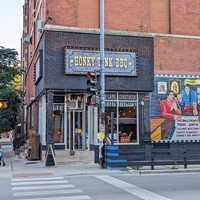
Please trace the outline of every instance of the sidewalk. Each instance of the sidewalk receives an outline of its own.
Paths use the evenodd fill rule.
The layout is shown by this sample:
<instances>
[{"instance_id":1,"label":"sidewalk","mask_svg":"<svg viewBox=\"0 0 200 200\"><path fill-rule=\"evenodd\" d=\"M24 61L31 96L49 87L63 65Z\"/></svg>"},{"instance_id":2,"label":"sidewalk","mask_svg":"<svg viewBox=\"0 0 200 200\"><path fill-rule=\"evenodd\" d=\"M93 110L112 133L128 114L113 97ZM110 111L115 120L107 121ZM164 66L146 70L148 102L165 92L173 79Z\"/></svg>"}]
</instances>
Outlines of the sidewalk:
<instances>
[{"instance_id":1,"label":"sidewalk","mask_svg":"<svg viewBox=\"0 0 200 200\"><path fill-rule=\"evenodd\" d=\"M20 158L16 158L12 149L12 144L3 146L2 145L2 149L4 153L4 159L6 164L3 168L2 164L0 167L0 179L13 178L28 177L60 176L84 175L91 175L102 174L106 175L123 174L133 174L140 175L144 174L171 173L187 173L185 172L191 173L200 172L200 165L189 165L187 169L184 169L183 166L156 166L154 171L149 168L151 167L141 167L136 169L128 167L128 169L123 171L117 170L113 170L103 169L99 168L98 164L91 163L89 164L70 164L66 163L61 165L51 166L45 166L42 161L29 161L24 157Z\"/></svg>"},{"instance_id":2,"label":"sidewalk","mask_svg":"<svg viewBox=\"0 0 200 200\"><path fill-rule=\"evenodd\" d=\"M61 165L51 166L45 166L43 162L41 161L29 161L24 157L20 158L16 158L13 151L12 150L12 145L5 145L7 146L2 146L2 149L4 153L4 159L6 164L4 167L0 165L0 179L4 178L23 177L54 176L64 176L81 175L85 175L104 174L127 173L128 171L111 170L103 169L99 168L99 165L97 164L92 163L88 164L70 164L66 163Z\"/></svg>"}]
</instances>

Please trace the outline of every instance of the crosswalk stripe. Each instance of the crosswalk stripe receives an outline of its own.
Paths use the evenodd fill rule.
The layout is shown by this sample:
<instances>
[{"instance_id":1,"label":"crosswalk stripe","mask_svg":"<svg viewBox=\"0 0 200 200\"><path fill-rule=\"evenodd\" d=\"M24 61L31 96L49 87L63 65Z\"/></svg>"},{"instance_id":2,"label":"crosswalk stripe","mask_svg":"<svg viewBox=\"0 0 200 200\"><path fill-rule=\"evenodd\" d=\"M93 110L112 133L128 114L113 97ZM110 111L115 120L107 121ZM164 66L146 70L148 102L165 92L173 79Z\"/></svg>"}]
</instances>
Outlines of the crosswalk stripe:
<instances>
[{"instance_id":1,"label":"crosswalk stripe","mask_svg":"<svg viewBox=\"0 0 200 200\"><path fill-rule=\"evenodd\" d=\"M37 191L31 192L33 191L29 192L17 192L13 193L13 196L16 197L23 197L32 196L30 197L41 195L50 195L61 194L59 195L63 194L67 194L82 193L83 191L79 189L72 189L70 190L62 190L48 191L50 190L46 191Z\"/></svg>"},{"instance_id":2,"label":"crosswalk stripe","mask_svg":"<svg viewBox=\"0 0 200 200\"><path fill-rule=\"evenodd\" d=\"M76 186L72 185L68 184L70 185L50 185L46 186L48 185L42 186L33 186L25 187L27 186L19 187L12 187L12 190L15 191L30 190L35 190L50 189L54 189L69 188L73 188Z\"/></svg>"},{"instance_id":3,"label":"crosswalk stripe","mask_svg":"<svg viewBox=\"0 0 200 200\"><path fill-rule=\"evenodd\" d=\"M75 196L65 197L67 196L63 197L54 197L40 198L31 198L31 200L56 200L54 199L59 200L90 200L91 198L90 197L86 195L81 195L83 196ZM19 200L30 200L30 198L28 199L16 199Z\"/></svg>"},{"instance_id":4,"label":"crosswalk stripe","mask_svg":"<svg viewBox=\"0 0 200 200\"><path fill-rule=\"evenodd\" d=\"M65 178L61 177L45 177L41 178L28 178L18 179L20 178L11 179L12 182L29 181L33 181L46 180L62 180Z\"/></svg>"},{"instance_id":5,"label":"crosswalk stripe","mask_svg":"<svg viewBox=\"0 0 200 200\"><path fill-rule=\"evenodd\" d=\"M55 181L37 181L25 182L27 181L21 182L17 182L11 183L12 186L21 185L33 185L42 184L40 185L45 184L57 184L64 183L68 183L68 181L64 180L57 180L59 181L53 180Z\"/></svg>"},{"instance_id":6,"label":"crosswalk stripe","mask_svg":"<svg viewBox=\"0 0 200 200\"><path fill-rule=\"evenodd\" d=\"M124 190L128 192L145 200L172 200L168 198L167 198L152 192L147 190L131 184L127 183L116 178L114 178L110 176L94 176L97 178L114 186Z\"/></svg>"},{"instance_id":7,"label":"crosswalk stripe","mask_svg":"<svg viewBox=\"0 0 200 200\"><path fill-rule=\"evenodd\" d=\"M92 199L87 195L84 195L82 190L80 189L75 189L75 185L69 184L67 180L66 180L62 177L42 177L38 178L34 177L35 178L15 178L11 179L11 184L13 193L13 197L17 200L56 200L88 200ZM29 199L24 199L27 198Z\"/></svg>"}]
</instances>

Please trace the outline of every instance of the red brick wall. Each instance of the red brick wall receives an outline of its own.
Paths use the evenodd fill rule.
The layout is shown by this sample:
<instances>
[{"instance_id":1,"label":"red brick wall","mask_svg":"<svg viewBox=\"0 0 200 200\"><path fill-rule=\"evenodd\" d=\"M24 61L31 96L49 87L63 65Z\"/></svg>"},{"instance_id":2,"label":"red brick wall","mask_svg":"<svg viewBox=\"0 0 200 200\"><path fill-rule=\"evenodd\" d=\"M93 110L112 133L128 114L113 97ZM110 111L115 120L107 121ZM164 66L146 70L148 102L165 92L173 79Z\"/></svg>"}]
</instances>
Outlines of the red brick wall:
<instances>
[{"instance_id":1,"label":"red brick wall","mask_svg":"<svg viewBox=\"0 0 200 200\"><path fill-rule=\"evenodd\" d=\"M171 0L172 4L171 3L172 21L172 33L180 34L195 35L200 35L200 1L192 0Z\"/></svg>"},{"instance_id":2,"label":"red brick wall","mask_svg":"<svg viewBox=\"0 0 200 200\"><path fill-rule=\"evenodd\" d=\"M139 0L117 0L115 1L111 0L107 0L105 6L105 28L109 29L120 30L130 31L145 32L157 32L168 33L169 31L169 0L148 0L150 1L143 0L137 1Z\"/></svg>"},{"instance_id":3,"label":"red brick wall","mask_svg":"<svg viewBox=\"0 0 200 200\"><path fill-rule=\"evenodd\" d=\"M154 48L154 69L157 70L161 70L161 72L167 70L168 72L173 71L183 72L187 74L187 73L191 72L192 73L199 73L200 69L200 40L194 39L175 38L167 37L155 37L154 42L155 47Z\"/></svg>"},{"instance_id":4,"label":"red brick wall","mask_svg":"<svg viewBox=\"0 0 200 200\"><path fill-rule=\"evenodd\" d=\"M138 4L138 0L114 0L116 1L111 0L107 0L106 2L105 0L105 29L119 30L132 31L148 31L150 27L149 26L149 19L147 16L149 15L148 10L149 12L149 4L148 2L144 0L140 0Z\"/></svg>"},{"instance_id":5,"label":"red brick wall","mask_svg":"<svg viewBox=\"0 0 200 200\"><path fill-rule=\"evenodd\" d=\"M100 27L99 22L100 16L99 5L99 0L80 0L78 1L77 16L77 25L78 27L93 28L98 28Z\"/></svg>"},{"instance_id":6,"label":"red brick wall","mask_svg":"<svg viewBox=\"0 0 200 200\"><path fill-rule=\"evenodd\" d=\"M200 31L200 1L182 0L105 0L105 29L116 30L120 30L142 32L146 32L169 33L178 34L199 35ZM100 6L99 0L53 0L47 1L46 22L50 24L73 26L88 28L99 28L99 20Z\"/></svg>"},{"instance_id":7,"label":"red brick wall","mask_svg":"<svg viewBox=\"0 0 200 200\"><path fill-rule=\"evenodd\" d=\"M77 10L78 0L50 0L52 1L47 0L46 3L46 23L48 24L72 26L77 26Z\"/></svg>"},{"instance_id":8,"label":"red brick wall","mask_svg":"<svg viewBox=\"0 0 200 200\"><path fill-rule=\"evenodd\" d=\"M146 17L148 17L150 22L150 32L159 33L170 33L170 18L169 11L170 13L169 7L170 5L169 0L150 0L149 14L150 15Z\"/></svg>"}]
</instances>

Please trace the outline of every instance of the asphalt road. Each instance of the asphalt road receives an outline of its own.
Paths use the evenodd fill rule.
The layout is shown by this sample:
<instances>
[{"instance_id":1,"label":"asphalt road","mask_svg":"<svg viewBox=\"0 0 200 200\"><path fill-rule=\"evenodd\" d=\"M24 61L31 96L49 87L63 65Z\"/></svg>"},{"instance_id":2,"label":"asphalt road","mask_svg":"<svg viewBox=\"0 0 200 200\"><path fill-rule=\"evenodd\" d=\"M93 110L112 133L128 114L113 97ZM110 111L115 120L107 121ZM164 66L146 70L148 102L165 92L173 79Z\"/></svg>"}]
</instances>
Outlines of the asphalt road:
<instances>
[{"instance_id":1,"label":"asphalt road","mask_svg":"<svg viewBox=\"0 0 200 200\"><path fill-rule=\"evenodd\" d=\"M200 192L200 173L189 173L187 174L164 174L134 175L130 174L124 175L92 175L83 175L59 177L52 176L46 177L37 177L21 178L3 179L0 180L0 200L48 200L79 200L83 199L102 200L178 200L199 200Z\"/></svg>"},{"instance_id":2,"label":"asphalt road","mask_svg":"<svg viewBox=\"0 0 200 200\"><path fill-rule=\"evenodd\" d=\"M127 175L109 176L105 176L83 177L67 177L67 180L71 183L75 185L82 190L92 198L90 199L105 200L109 200L113 199L118 200L142 200L140 199L149 200L200 200L200 173L190 174L176 174L142 175Z\"/></svg>"},{"instance_id":3,"label":"asphalt road","mask_svg":"<svg viewBox=\"0 0 200 200\"><path fill-rule=\"evenodd\" d=\"M35 177L15 177L7 178L10 176L0 176L5 178L0 178L0 200L78 200L84 199L99 200L175 200L200 200L200 172L169 173L149 174L129 173L107 173L107 169L104 173L96 169L96 173L92 175L87 174L71 175L58 175L60 173L54 173L45 177L40 175ZM8 148L4 148L4 152L9 162L10 158L11 159L13 152ZM52 168L55 170L62 170L61 174L65 174L63 170L73 170L68 166L60 166L60 168ZM22 166L24 170L35 169L25 165L19 163L17 167ZM37 170L41 171L46 169L40 165L38 165ZM7 168L0 166L0 173L7 173L3 169ZM11 145L8 141L2 145ZM21 169L16 167L16 174L19 169L21 174Z\"/></svg>"}]
</instances>

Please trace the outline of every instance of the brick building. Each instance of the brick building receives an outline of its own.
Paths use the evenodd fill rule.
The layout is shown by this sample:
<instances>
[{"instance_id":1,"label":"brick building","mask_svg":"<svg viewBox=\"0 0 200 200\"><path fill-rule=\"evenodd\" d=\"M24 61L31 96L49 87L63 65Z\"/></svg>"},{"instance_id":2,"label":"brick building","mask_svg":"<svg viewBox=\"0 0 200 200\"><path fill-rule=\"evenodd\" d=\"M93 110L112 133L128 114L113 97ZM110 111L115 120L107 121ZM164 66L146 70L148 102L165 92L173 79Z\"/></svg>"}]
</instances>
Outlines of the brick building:
<instances>
[{"instance_id":1,"label":"brick building","mask_svg":"<svg viewBox=\"0 0 200 200\"><path fill-rule=\"evenodd\" d=\"M40 0L25 0L24 7L24 25L22 51L22 64L26 72L24 79L26 91L26 104L24 108L23 132L36 130L40 135L41 144L44 149L47 143L53 143L56 149L83 150L90 149L92 145L98 144L97 134L99 130L99 107L88 104L87 81L86 72L94 72L99 69L100 33L100 0L54 0L50 1ZM115 143L129 145L143 145L151 139L150 113L156 117L150 105L156 106L156 102L150 99L155 97L154 93L157 88L157 84L164 84L167 90L168 77L174 77L187 75L191 80L199 78L200 60L200 16L199 12L200 2L187 0L139 0L114 0L105 0L105 13L104 17L105 31L105 66L106 70L105 83L105 132L108 136L110 132L110 121L111 113L114 113L114 128L117 135ZM184 80L179 85L179 93L183 86ZM167 94L163 92L161 96ZM99 83L99 75L97 78Z\"/></svg>"}]
</instances>

